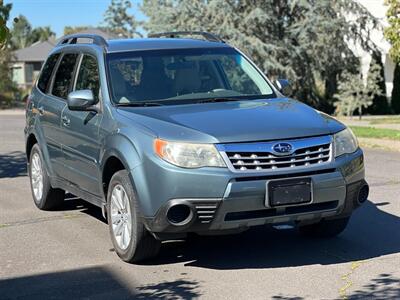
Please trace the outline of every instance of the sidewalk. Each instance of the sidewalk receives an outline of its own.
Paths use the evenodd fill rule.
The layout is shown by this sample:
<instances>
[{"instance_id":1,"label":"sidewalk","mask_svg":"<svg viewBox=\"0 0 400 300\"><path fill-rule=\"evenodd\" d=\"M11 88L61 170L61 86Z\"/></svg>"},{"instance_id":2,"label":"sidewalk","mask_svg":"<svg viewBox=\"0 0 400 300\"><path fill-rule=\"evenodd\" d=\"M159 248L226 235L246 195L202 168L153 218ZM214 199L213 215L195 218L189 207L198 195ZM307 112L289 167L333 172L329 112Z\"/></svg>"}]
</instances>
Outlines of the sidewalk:
<instances>
[{"instance_id":1,"label":"sidewalk","mask_svg":"<svg viewBox=\"0 0 400 300\"><path fill-rule=\"evenodd\" d=\"M371 128L396 130L400 131L400 115L387 115L383 116L366 116L359 120L357 115L352 118L348 117L342 117L338 119L348 126L369 127ZM383 138L374 138L358 137L359 141L362 147L377 148L383 149L385 150L400 151L400 141L396 140L389 139Z\"/></svg>"},{"instance_id":2,"label":"sidewalk","mask_svg":"<svg viewBox=\"0 0 400 300\"><path fill-rule=\"evenodd\" d=\"M386 115L384 116L366 116L361 119L363 120L358 120L358 116L354 116L353 118L347 117L342 117L338 118L339 120L349 126L358 126L367 127L384 128L389 129L400 130L400 115Z\"/></svg>"},{"instance_id":3,"label":"sidewalk","mask_svg":"<svg viewBox=\"0 0 400 300\"><path fill-rule=\"evenodd\" d=\"M0 109L0 115L21 115L25 114L25 109L20 108L16 108L14 109Z\"/></svg>"}]
</instances>

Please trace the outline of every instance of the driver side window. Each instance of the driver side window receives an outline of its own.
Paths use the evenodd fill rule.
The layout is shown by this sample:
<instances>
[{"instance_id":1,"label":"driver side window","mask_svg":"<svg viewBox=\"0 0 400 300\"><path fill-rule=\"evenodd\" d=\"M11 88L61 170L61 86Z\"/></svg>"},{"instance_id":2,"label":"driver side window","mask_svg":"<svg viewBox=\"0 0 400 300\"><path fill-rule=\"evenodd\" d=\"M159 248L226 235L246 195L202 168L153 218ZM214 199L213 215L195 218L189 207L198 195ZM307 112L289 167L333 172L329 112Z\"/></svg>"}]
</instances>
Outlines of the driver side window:
<instances>
[{"instance_id":1,"label":"driver side window","mask_svg":"<svg viewBox=\"0 0 400 300\"><path fill-rule=\"evenodd\" d=\"M88 89L92 90L94 98L97 102L99 100L100 92L100 81L97 61L95 57L91 55L84 54L82 59L76 83L75 90L83 90Z\"/></svg>"}]
</instances>

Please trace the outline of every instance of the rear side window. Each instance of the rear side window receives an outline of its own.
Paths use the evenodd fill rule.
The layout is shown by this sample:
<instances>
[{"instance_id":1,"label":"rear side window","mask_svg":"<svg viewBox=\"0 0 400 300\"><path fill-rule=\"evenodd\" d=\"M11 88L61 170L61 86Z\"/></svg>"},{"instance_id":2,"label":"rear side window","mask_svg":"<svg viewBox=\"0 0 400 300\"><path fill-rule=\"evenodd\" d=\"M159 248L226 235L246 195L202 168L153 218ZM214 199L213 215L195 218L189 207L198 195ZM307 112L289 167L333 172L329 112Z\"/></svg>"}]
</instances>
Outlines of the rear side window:
<instances>
[{"instance_id":1,"label":"rear side window","mask_svg":"<svg viewBox=\"0 0 400 300\"><path fill-rule=\"evenodd\" d=\"M88 89L92 90L95 99L97 102L99 98L100 86L100 82L97 62L96 58L90 55L84 55L81 63L77 79L76 84L75 90L83 90Z\"/></svg>"},{"instance_id":2,"label":"rear side window","mask_svg":"<svg viewBox=\"0 0 400 300\"><path fill-rule=\"evenodd\" d=\"M63 56L56 73L53 85L52 94L55 96L65 99L67 98L71 85L74 70L78 55L79 54L72 54L70 53Z\"/></svg>"},{"instance_id":3,"label":"rear side window","mask_svg":"<svg viewBox=\"0 0 400 300\"><path fill-rule=\"evenodd\" d=\"M50 56L47 60L44 66L37 84L38 88L44 93L46 93L47 88L51 77L52 72L60 55L60 54L57 53Z\"/></svg>"}]
</instances>

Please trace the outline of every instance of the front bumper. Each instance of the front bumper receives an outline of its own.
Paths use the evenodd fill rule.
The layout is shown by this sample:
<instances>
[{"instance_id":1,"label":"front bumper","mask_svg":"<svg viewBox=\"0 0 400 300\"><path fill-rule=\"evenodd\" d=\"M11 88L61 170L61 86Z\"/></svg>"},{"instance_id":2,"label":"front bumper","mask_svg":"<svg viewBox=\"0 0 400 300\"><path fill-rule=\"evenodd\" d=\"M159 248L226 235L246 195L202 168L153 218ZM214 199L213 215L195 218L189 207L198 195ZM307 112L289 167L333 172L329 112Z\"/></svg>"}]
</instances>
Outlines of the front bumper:
<instances>
[{"instance_id":1,"label":"front bumper","mask_svg":"<svg viewBox=\"0 0 400 300\"><path fill-rule=\"evenodd\" d=\"M334 218L347 216L360 205L358 201L360 188L368 184L364 181L364 161L361 149L354 153L337 158L330 164L321 169L316 168L302 173L279 172L272 174L260 174L243 176L220 170L214 173L208 170L203 172L183 174L174 172L172 174L168 168L159 168L157 175L161 177L154 187L159 198L167 194L165 201L158 198L153 198L149 201L154 204L154 199L163 202L152 216L143 216L147 229L155 233L182 233L195 232L199 233L232 230L240 230L248 227L270 223L307 222L314 222L324 218ZM313 202L306 204L285 206L277 208L266 207L265 198L267 181L274 179L293 178L295 177L307 177L312 179L313 187ZM167 214L170 207L181 203L191 208L192 216L190 220L178 225L171 224L167 219ZM157 179L153 177L152 183ZM138 193L140 199L140 188ZM169 182L166 186L165 181Z\"/></svg>"}]
</instances>

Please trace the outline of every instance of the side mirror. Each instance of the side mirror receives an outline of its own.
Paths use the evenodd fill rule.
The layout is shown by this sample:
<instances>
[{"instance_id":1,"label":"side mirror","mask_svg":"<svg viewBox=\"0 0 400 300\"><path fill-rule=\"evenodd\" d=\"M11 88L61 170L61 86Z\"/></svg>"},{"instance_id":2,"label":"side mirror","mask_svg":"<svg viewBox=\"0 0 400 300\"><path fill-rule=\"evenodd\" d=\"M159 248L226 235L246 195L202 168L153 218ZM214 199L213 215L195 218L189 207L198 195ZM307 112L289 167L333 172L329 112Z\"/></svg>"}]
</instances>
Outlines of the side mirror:
<instances>
[{"instance_id":1,"label":"side mirror","mask_svg":"<svg viewBox=\"0 0 400 300\"><path fill-rule=\"evenodd\" d=\"M88 90L79 90L69 93L67 100L68 106L69 109L73 111L97 111L97 108L93 106L97 103L96 102L94 98L92 90L86 89Z\"/></svg>"},{"instance_id":2,"label":"side mirror","mask_svg":"<svg viewBox=\"0 0 400 300\"><path fill-rule=\"evenodd\" d=\"M292 92L291 86L289 80L285 79L277 79L275 82L275 84L279 91L280 92L285 95L290 95Z\"/></svg>"}]
</instances>

